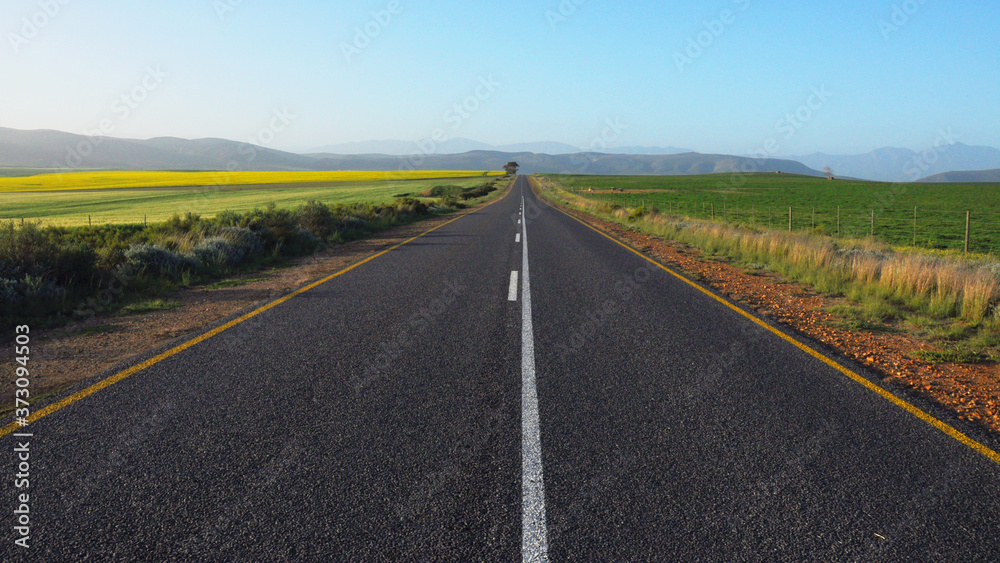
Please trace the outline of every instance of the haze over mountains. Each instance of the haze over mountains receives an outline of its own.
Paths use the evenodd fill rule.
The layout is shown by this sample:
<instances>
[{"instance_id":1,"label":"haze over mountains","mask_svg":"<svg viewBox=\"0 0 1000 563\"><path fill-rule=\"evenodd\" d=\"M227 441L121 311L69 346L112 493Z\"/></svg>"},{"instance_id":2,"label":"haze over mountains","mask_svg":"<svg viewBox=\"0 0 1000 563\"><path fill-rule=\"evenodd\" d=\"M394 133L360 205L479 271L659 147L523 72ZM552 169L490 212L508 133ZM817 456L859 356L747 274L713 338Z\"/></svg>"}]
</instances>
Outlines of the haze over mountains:
<instances>
[{"instance_id":1,"label":"haze over mountains","mask_svg":"<svg viewBox=\"0 0 1000 563\"><path fill-rule=\"evenodd\" d=\"M991 147L966 145L960 142L945 144L920 152L904 148L882 148L864 154L852 155L831 155L818 153L802 156L792 156L788 157L816 169L822 169L827 166L831 167L836 175L873 180L893 182L917 181L923 178L958 171L976 171L1000 168L1000 150Z\"/></svg>"},{"instance_id":2,"label":"haze over mountains","mask_svg":"<svg viewBox=\"0 0 1000 563\"><path fill-rule=\"evenodd\" d=\"M703 154L670 147L615 147L606 152L588 152L564 143L544 142L495 146L466 139L452 139L433 147L433 154L420 154L417 143L400 141L378 141L327 146L316 152L297 154L224 139L186 139L162 137L145 140L87 136L49 130L24 131L0 127L0 167L186 170L348 170L448 169L499 170L508 160L518 161L524 173L633 174L668 175L736 172L741 170L790 173L819 176L823 168L830 165L837 176L893 181L999 181L1000 149L955 143L920 153L907 149L887 148L860 155L813 154L800 157L760 159L731 155Z\"/></svg>"},{"instance_id":3,"label":"haze over mountains","mask_svg":"<svg viewBox=\"0 0 1000 563\"><path fill-rule=\"evenodd\" d=\"M440 143L436 143L432 146L422 146L419 142L394 140L354 142L328 145L305 151L306 154L319 153L348 155L369 154L396 155L395 156L427 153L442 154L459 154L475 150L518 153L525 152L558 155L589 152L585 149L564 143L547 141L501 145L492 145L465 138L452 138ZM679 154L693 151L672 147L617 147L602 152L621 154L645 154L656 155Z\"/></svg>"},{"instance_id":4,"label":"haze over mountains","mask_svg":"<svg viewBox=\"0 0 1000 563\"><path fill-rule=\"evenodd\" d=\"M931 176L920 180L920 182L927 183L1000 183L1000 169L994 169L992 170L962 171L955 171Z\"/></svg>"},{"instance_id":5,"label":"haze over mountains","mask_svg":"<svg viewBox=\"0 0 1000 563\"><path fill-rule=\"evenodd\" d=\"M786 172L813 175L821 174L796 162L778 159L758 161L745 157L691 153L673 154L614 154L577 151L571 154L546 154L526 150L510 151L517 148L540 148L535 144L506 146L507 150L473 150L455 154L442 153L409 155L312 153L307 155L291 153L223 139L204 139L190 140L168 137L140 140L105 137L95 138L50 130L26 131L0 128L0 166L40 168L99 168L185 170L336 170L359 169L370 170L439 169L499 170L510 160L518 161L524 173L551 172L598 174L695 174L715 172L735 172L743 169L770 172L781 170ZM632 148L637 153L655 149Z\"/></svg>"}]
</instances>

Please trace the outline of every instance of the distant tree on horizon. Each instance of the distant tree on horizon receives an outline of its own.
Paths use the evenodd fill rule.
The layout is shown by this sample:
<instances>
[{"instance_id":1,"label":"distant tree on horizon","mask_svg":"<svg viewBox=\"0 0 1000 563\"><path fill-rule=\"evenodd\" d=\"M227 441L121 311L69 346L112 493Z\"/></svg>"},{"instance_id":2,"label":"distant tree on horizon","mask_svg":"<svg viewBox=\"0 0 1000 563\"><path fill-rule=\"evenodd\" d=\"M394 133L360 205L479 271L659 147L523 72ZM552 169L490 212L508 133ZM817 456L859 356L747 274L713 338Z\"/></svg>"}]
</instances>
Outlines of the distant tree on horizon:
<instances>
[{"instance_id":1,"label":"distant tree on horizon","mask_svg":"<svg viewBox=\"0 0 1000 563\"><path fill-rule=\"evenodd\" d=\"M514 162L515 161L511 161L506 164L503 168L507 175L515 175L519 167L518 163Z\"/></svg>"}]
</instances>

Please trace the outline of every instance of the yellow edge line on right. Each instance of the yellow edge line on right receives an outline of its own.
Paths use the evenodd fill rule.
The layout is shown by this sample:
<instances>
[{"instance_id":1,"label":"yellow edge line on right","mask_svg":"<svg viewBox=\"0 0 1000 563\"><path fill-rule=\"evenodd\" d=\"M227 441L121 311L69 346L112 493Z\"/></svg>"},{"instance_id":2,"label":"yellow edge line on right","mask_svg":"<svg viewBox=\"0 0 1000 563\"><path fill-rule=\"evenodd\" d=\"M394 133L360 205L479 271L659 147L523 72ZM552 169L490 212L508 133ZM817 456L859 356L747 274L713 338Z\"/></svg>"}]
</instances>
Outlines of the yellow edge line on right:
<instances>
[{"instance_id":1,"label":"yellow edge line on right","mask_svg":"<svg viewBox=\"0 0 1000 563\"><path fill-rule=\"evenodd\" d=\"M673 270L650 258L601 230L578 218L552 205L557 210L660 268L711 298L750 320L827 365L874 392L886 400L988 458L994 462L1000 464L1000 453L970 438L950 425L940 420L867 379L761 320Z\"/></svg>"}]
</instances>

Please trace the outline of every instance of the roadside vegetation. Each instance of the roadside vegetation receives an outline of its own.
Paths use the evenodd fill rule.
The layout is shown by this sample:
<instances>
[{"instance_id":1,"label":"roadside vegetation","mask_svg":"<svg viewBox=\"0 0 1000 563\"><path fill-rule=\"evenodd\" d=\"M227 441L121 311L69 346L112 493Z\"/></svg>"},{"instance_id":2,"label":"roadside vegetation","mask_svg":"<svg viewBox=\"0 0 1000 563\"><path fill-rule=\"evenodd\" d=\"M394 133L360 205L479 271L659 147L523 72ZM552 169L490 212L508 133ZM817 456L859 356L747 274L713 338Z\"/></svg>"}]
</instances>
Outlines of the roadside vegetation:
<instances>
[{"instance_id":1,"label":"roadside vegetation","mask_svg":"<svg viewBox=\"0 0 1000 563\"><path fill-rule=\"evenodd\" d=\"M280 208L273 204L248 211L225 211L208 218L194 213L178 214L160 223L69 227L43 227L31 222L0 221L0 324L61 325L69 320L106 312L130 314L169 309L178 305L169 296L179 288L195 285L226 287L232 277L282 263L289 258L314 253L329 245L357 239L387 228L462 209L507 186L510 180L493 178L432 201L403 196L388 203L328 204L312 200L293 208Z\"/></svg>"},{"instance_id":2,"label":"roadside vegetation","mask_svg":"<svg viewBox=\"0 0 1000 563\"><path fill-rule=\"evenodd\" d=\"M808 286L829 297L845 297L846 303L831 310L844 328L873 331L903 331L935 346L936 351L915 353L918 358L933 362L983 362L1000 360L1000 263L993 255L966 255L962 253L892 246L872 238L839 239L813 232L789 232L741 222L729 223L672 215L653 205L626 206L614 201L592 199L570 191L549 177L535 178L544 195L571 208L651 234L685 243L702 251L706 256L721 258L752 273L770 272Z\"/></svg>"},{"instance_id":3,"label":"roadside vegetation","mask_svg":"<svg viewBox=\"0 0 1000 563\"><path fill-rule=\"evenodd\" d=\"M713 219L719 222L787 230L792 207L792 230L826 235L837 238L854 239L872 236L888 244L940 250L963 250L967 212L970 212L970 251L1000 254L1000 184L893 183L840 179L833 181L822 178L789 174L759 173L736 174L707 174L692 176L613 176L547 175L568 191L587 198L634 208L644 204L670 214L700 219Z\"/></svg>"}]
</instances>

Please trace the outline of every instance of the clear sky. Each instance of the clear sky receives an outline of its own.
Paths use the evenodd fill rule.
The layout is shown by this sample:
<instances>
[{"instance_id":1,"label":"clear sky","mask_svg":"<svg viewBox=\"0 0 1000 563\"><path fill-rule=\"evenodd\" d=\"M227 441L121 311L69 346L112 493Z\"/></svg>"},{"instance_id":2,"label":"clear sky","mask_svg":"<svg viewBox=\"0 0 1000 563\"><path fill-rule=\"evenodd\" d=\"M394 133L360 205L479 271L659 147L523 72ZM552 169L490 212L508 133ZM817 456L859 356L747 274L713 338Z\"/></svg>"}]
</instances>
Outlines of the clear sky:
<instances>
[{"instance_id":1,"label":"clear sky","mask_svg":"<svg viewBox=\"0 0 1000 563\"><path fill-rule=\"evenodd\" d=\"M605 135L608 146L654 145L739 154L761 149L770 140L774 154L857 153L884 146L927 149L946 128L962 142L1000 147L1000 3L880 0L825 2L736 0L666 1L555 0L495 2L385 0L350 2L253 0L6 0L0 8L0 77L0 126L88 133L104 123L112 136L254 139L274 148L301 149L348 141L466 137L494 144L547 140L599 148Z\"/></svg>"}]
</instances>

